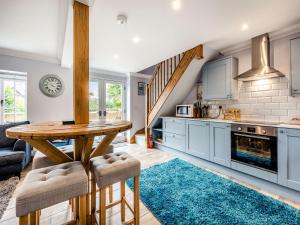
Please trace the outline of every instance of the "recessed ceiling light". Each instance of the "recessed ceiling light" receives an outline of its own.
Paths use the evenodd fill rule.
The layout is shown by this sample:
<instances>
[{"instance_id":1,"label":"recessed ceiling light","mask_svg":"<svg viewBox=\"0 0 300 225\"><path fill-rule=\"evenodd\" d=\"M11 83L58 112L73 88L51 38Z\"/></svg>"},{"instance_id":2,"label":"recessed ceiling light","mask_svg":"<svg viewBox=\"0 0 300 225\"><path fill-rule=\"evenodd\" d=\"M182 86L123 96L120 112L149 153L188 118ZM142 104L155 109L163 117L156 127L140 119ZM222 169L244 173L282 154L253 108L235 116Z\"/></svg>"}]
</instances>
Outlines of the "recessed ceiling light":
<instances>
[{"instance_id":1,"label":"recessed ceiling light","mask_svg":"<svg viewBox=\"0 0 300 225\"><path fill-rule=\"evenodd\" d=\"M246 23L242 25L242 30L244 31L248 29L249 28L248 23L247 25Z\"/></svg>"},{"instance_id":2,"label":"recessed ceiling light","mask_svg":"<svg viewBox=\"0 0 300 225\"><path fill-rule=\"evenodd\" d=\"M142 40L141 39L139 36L134 36L132 39L133 43L137 44L138 43Z\"/></svg>"},{"instance_id":3,"label":"recessed ceiling light","mask_svg":"<svg viewBox=\"0 0 300 225\"><path fill-rule=\"evenodd\" d=\"M118 54L114 54L113 58L115 59L119 59L119 55Z\"/></svg>"},{"instance_id":4,"label":"recessed ceiling light","mask_svg":"<svg viewBox=\"0 0 300 225\"><path fill-rule=\"evenodd\" d=\"M176 0L172 1L172 6L173 10L177 11L181 9L181 1L179 0Z\"/></svg>"}]
</instances>

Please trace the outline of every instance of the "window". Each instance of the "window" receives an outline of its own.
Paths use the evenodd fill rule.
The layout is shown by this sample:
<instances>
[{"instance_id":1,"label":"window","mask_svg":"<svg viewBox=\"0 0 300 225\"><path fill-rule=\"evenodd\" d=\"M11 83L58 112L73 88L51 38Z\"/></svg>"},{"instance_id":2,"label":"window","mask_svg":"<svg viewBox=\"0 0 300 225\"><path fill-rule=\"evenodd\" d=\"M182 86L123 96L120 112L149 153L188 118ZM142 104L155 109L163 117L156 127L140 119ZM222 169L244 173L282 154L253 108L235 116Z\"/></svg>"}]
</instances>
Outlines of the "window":
<instances>
[{"instance_id":1,"label":"window","mask_svg":"<svg viewBox=\"0 0 300 225\"><path fill-rule=\"evenodd\" d=\"M27 74L25 73L6 71L0 70L0 99L1 108L0 115L1 123L15 122L27 120Z\"/></svg>"}]
</instances>

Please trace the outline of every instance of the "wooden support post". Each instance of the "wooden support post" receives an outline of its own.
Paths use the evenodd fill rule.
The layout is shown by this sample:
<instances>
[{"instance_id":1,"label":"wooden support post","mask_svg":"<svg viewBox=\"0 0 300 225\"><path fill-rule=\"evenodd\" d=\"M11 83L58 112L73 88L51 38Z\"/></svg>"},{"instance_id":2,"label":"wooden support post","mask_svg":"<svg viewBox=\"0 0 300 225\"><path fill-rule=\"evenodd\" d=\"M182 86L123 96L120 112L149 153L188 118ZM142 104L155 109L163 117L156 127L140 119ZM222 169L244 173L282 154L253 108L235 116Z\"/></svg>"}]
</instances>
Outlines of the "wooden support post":
<instances>
[{"instance_id":1,"label":"wooden support post","mask_svg":"<svg viewBox=\"0 0 300 225\"><path fill-rule=\"evenodd\" d=\"M73 96L74 112L75 124L84 124L89 122L89 97L88 93L89 87L89 7L77 1L74 1L74 44L73 79ZM79 139L75 141L74 159L79 161L81 154L83 145L82 140Z\"/></svg>"}]
</instances>

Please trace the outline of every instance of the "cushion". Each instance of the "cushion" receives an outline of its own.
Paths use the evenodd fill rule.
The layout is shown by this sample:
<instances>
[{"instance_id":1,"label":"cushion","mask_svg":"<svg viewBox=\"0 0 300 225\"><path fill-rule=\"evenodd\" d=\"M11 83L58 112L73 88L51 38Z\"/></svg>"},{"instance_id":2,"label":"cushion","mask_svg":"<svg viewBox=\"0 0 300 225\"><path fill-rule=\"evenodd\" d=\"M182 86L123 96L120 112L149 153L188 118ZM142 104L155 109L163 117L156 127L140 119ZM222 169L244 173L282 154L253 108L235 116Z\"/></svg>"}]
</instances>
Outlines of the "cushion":
<instances>
[{"instance_id":1,"label":"cushion","mask_svg":"<svg viewBox=\"0 0 300 225\"><path fill-rule=\"evenodd\" d=\"M0 148L13 146L16 141L16 139L11 139L6 137L6 129L16 126L27 124L29 124L29 121L22 121L24 122L10 123L2 125L0 125Z\"/></svg>"},{"instance_id":2,"label":"cushion","mask_svg":"<svg viewBox=\"0 0 300 225\"><path fill-rule=\"evenodd\" d=\"M33 159L32 164L32 168L34 169L38 169L55 165L59 164L52 161L52 160L42 153L38 151L36 151L36 153ZM73 158L73 146L71 145L67 146L61 147L59 148L65 153L72 158Z\"/></svg>"},{"instance_id":3,"label":"cushion","mask_svg":"<svg viewBox=\"0 0 300 225\"><path fill-rule=\"evenodd\" d=\"M17 151L4 150L0 151L0 166L4 166L14 164L22 163L22 162L24 158L24 151Z\"/></svg>"},{"instance_id":4,"label":"cushion","mask_svg":"<svg viewBox=\"0 0 300 225\"><path fill-rule=\"evenodd\" d=\"M103 188L107 186L128 178L140 175L141 166L140 161L136 159L128 154L124 152L119 152L117 153L113 153L102 156L96 157L91 159L91 170L95 178L99 188Z\"/></svg>"},{"instance_id":5,"label":"cushion","mask_svg":"<svg viewBox=\"0 0 300 225\"><path fill-rule=\"evenodd\" d=\"M85 195L88 191L88 178L84 168L80 162L75 161L53 166L30 171L26 176L18 191L16 199L16 216L19 217L30 213L38 210L46 208L58 203L66 201L75 197Z\"/></svg>"},{"instance_id":6,"label":"cushion","mask_svg":"<svg viewBox=\"0 0 300 225\"><path fill-rule=\"evenodd\" d=\"M26 149L26 142L24 140L18 139L14 144L13 151L25 151Z\"/></svg>"}]
</instances>

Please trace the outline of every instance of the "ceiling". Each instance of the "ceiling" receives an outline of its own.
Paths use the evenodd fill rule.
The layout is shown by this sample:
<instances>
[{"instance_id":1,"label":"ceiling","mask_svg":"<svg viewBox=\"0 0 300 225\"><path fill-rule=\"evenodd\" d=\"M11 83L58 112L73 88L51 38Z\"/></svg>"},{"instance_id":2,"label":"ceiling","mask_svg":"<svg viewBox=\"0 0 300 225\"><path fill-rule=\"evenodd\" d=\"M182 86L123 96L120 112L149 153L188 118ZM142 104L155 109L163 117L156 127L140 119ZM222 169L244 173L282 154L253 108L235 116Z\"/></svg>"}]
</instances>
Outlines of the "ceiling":
<instances>
[{"instance_id":1,"label":"ceiling","mask_svg":"<svg viewBox=\"0 0 300 225\"><path fill-rule=\"evenodd\" d=\"M201 43L207 44L211 47L220 50L236 43L242 42L262 33L275 31L300 22L300 16L299 12L300 4L299 0L210 0L181 0L181 9L177 11L173 10L171 6L174 0L95 0L90 10L90 62L91 68L123 72L132 72L139 71L163 60L193 47ZM72 66L72 6L66 4L72 2L68 0L0 0L0 48L20 51L56 59L65 66ZM119 13L125 13L128 17L128 22L124 25L117 24L116 18ZM138 35L141 40L137 45L132 42L132 38ZM250 27L244 32L241 28L245 22Z\"/></svg>"}]
</instances>

